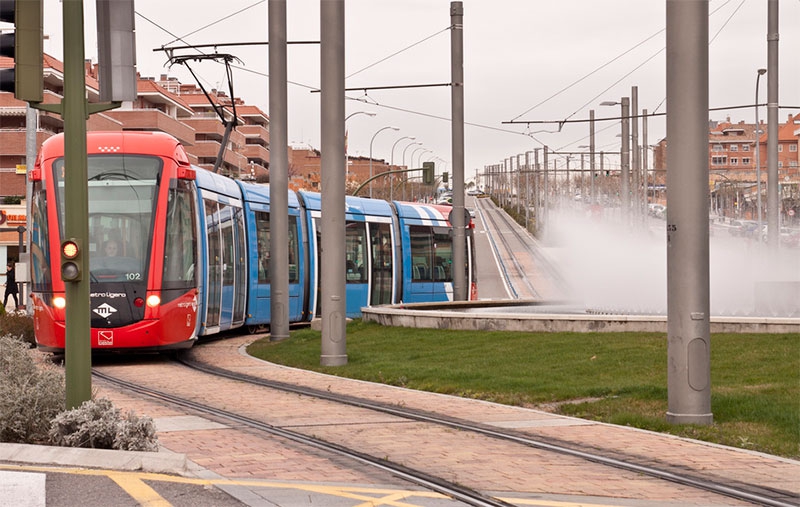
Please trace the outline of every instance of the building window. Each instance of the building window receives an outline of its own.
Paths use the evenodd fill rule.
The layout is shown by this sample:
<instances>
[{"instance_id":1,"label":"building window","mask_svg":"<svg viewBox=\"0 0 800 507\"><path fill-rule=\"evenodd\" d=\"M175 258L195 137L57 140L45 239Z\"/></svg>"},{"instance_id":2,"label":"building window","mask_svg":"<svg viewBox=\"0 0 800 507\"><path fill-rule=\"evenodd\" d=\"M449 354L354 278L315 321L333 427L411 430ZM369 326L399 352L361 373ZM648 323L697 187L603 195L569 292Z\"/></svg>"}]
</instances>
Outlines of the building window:
<instances>
[{"instance_id":1,"label":"building window","mask_svg":"<svg viewBox=\"0 0 800 507\"><path fill-rule=\"evenodd\" d=\"M798 166L798 162L796 161L790 161L790 167L795 168L799 167Z\"/></svg>"},{"instance_id":2,"label":"building window","mask_svg":"<svg viewBox=\"0 0 800 507\"><path fill-rule=\"evenodd\" d=\"M783 145L780 145L779 143L778 148L778 152L782 152L783 150Z\"/></svg>"},{"instance_id":3,"label":"building window","mask_svg":"<svg viewBox=\"0 0 800 507\"><path fill-rule=\"evenodd\" d=\"M798 149L797 145L793 144L791 145L789 145L789 151L792 152L797 152L798 150Z\"/></svg>"},{"instance_id":4,"label":"building window","mask_svg":"<svg viewBox=\"0 0 800 507\"><path fill-rule=\"evenodd\" d=\"M743 165L747 165L749 166L751 162L751 159L749 158L744 158L742 159L742 163Z\"/></svg>"},{"instance_id":5,"label":"building window","mask_svg":"<svg viewBox=\"0 0 800 507\"><path fill-rule=\"evenodd\" d=\"M717 152L721 152L725 151L723 145L719 144L715 144L712 148L712 151Z\"/></svg>"},{"instance_id":6,"label":"building window","mask_svg":"<svg viewBox=\"0 0 800 507\"><path fill-rule=\"evenodd\" d=\"M745 144L746 145L742 145L742 151L749 152L750 150L750 146Z\"/></svg>"},{"instance_id":7,"label":"building window","mask_svg":"<svg viewBox=\"0 0 800 507\"><path fill-rule=\"evenodd\" d=\"M730 165L734 166L738 165L738 158L731 158L730 161Z\"/></svg>"},{"instance_id":8,"label":"building window","mask_svg":"<svg viewBox=\"0 0 800 507\"><path fill-rule=\"evenodd\" d=\"M734 144L730 145L729 151L733 152L737 152L738 150L738 145Z\"/></svg>"},{"instance_id":9,"label":"building window","mask_svg":"<svg viewBox=\"0 0 800 507\"><path fill-rule=\"evenodd\" d=\"M727 157L723 156L715 156L713 157L712 158L712 165L726 165L727 159Z\"/></svg>"}]
</instances>

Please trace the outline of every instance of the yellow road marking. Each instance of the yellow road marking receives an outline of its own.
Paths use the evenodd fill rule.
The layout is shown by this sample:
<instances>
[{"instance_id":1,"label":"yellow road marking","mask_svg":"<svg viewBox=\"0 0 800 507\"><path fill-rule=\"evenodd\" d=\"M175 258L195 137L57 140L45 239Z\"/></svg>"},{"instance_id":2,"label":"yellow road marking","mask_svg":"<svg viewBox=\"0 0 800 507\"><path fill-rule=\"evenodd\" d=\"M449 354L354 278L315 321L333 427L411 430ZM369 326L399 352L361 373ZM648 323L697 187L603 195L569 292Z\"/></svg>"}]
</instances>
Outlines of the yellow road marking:
<instances>
[{"instance_id":1,"label":"yellow road marking","mask_svg":"<svg viewBox=\"0 0 800 507\"><path fill-rule=\"evenodd\" d=\"M353 499L363 502L354 507L386 505L394 507L415 507L416 504L399 501L405 499L412 502L414 498L444 499L448 496L430 491L392 489L278 482L264 479L203 479L144 472L122 472L114 470L85 469L79 468L16 465L0 464L0 470L61 473L80 475L105 476L112 479L142 505L150 507L171 506L143 481L168 482L183 484L206 486L238 486L280 489L291 489ZM592 503L544 500L540 499L498 498L500 500L522 506L566 507L619 507L618 504L596 504Z\"/></svg>"},{"instance_id":2,"label":"yellow road marking","mask_svg":"<svg viewBox=\"0 0 800 507\"><path fill-rule=\"evenodd\" d=\"M167 501L154 490L139 478L131 474L118 472L111 472L106 475L122 488L122 489L143 507L171 507L171 503Z\"/></svg>"}]
</instances>

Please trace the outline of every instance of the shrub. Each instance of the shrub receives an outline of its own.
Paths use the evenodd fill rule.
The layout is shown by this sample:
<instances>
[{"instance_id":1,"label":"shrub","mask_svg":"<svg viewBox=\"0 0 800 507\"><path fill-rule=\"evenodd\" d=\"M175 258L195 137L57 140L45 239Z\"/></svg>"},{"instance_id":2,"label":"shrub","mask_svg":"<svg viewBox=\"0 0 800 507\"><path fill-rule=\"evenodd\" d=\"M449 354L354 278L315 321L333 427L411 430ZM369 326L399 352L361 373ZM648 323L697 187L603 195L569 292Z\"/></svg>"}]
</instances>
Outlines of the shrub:
<instances>
[{"instance_id":1,"label":"shrub","mask_svg":"<svg viewBox=\"0 0 800 507\"><path fill-rule=\"evenodd\" d=\"M40 444L48 441L48 432L51 420L65 408L65 384L63 370L51 364L37 364L28 345L13 336L0 336L0 441L7 442Z\"/></svg>"},{"instance_id":2,"label":"shrub","mask_svg":"<svg viewBox=\"0 0 800 507\"><path fill-rule=\"evenodd\" d=\"M78 408L59 414L52 422L49 434L51 443L58 446L111 449L145 451L156 451L158 446L154 423L150 417L139 418L131 412L121 419L119 409L115 408L110 400L102 398L95 401L86 401Z\"/></svg>"},{"instance_id":3,"label":"shrub","mask_svg":"<svg viewBox=\"0 0 800 507\"><path fill-rule=\"evenodd\" d=\"M35 335L32 317L23 313L10 312L9 314L0 309L0 335L10 335L32 346L35 346Z\"/></svg>"}]
</instances>

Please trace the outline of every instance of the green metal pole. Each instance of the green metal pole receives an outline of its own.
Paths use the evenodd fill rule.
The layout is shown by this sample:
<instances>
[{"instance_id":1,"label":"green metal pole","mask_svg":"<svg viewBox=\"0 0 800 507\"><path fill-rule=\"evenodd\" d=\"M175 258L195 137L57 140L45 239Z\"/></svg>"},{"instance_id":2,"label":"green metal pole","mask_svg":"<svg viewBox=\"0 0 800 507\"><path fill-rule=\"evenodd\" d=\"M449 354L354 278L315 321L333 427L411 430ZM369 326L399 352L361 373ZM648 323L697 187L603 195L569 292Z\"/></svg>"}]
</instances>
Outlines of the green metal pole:
<instances>
[{"instance_id":1,"label":"green metal pole","mask_svg":"<svg viewBox=\"0 0 800 507\"><path fill-rule=\"evenodd\" d=\"M75 238L79 247L82 278L79 282L66 282L66 332L65 355L66 381L66 405L68 409L78 407L83 402L91 399L90 290L88 252L88 206L86 124L88 117L85 89L83 14L82 0L63 0L64 54L64 97L62 101L63 111L65 145L65 168L64 172L65 192L65 221L64 238Z\"/></svg>"}]
</instances>

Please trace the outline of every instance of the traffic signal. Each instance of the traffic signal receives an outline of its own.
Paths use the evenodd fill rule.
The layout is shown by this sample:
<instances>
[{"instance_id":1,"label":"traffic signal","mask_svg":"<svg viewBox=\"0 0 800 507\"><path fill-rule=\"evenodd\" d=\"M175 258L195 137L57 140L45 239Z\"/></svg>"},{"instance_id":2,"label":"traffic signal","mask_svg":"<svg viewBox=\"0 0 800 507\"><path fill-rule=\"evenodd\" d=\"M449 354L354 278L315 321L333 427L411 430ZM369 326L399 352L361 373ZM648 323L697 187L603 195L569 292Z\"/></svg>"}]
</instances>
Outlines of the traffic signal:
<instances>
[{"instance_id":1,"label":"traffic signal","mask_svg":"<svg viewBox=\"0 0 800 507\"><path fill-rule=\"evenodd\" d=\"M423 180L424 184L433 184L434 178L434 174L435 166L434 162L423 162Z\"/></svg>"},{"instance_id":2,"label":"traffic signal","mask_svg":"<svg viewBox=\"0 0 800 507\"><path fill-rule=\"evenodd\" d=\"M14 59L14 65L9 68L0 69L0 91L15 93L17 99L32 102L41 102L43 98L43 17L42 0L0 0L0 21L15 24L14 32L0 34L0 55Z\"/></svg>"},{"instance_id":3,"label":"traffic signal","mask_svg":"<svg viewBox=\"0 0 800 507\"><path fill-rule=\"evenodd\" d=\"M73 239L69 239L62 242L61 247L61 277L64 282L76 282L80 281L82 277L81 262L81 252L77 240Z\"/></svg>"},{"instance_id":4,"label":"traffic signal","mask_svg":"<svg viewBox=\"0 0 800 507\"><path fill-rule=\"evenodd\" d=\"M449 173L447 172L443 172L442 176L442 180L444 184L447 184L449 179Z\"/></svg>"}]
</instances>

